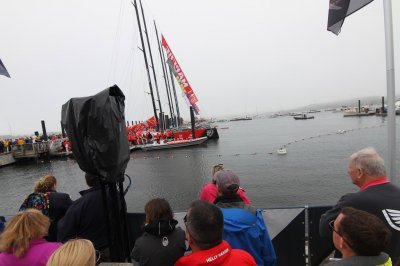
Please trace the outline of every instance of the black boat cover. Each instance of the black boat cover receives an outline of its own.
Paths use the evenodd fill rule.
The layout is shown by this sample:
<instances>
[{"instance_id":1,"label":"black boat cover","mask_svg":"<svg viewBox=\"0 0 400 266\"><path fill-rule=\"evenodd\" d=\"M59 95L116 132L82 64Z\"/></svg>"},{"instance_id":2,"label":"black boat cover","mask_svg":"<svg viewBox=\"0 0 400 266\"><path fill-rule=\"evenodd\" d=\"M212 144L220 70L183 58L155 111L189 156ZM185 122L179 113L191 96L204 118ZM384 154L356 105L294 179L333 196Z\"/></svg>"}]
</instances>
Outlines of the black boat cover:
<instances>
[{"instance_id":1,"label":"black boat cover","mask_svg":"<svg viewBox=\"0 0 400 266\"><path fill-rule=\"evenodd\" d=\"M77 98L72 98L62 106L61 122L66 131L72 146L73 154L81 169L85 172L100 176L103 181L108 182L120 182L124 180L124 173L130 158L130 155L126 131L124 110L125 106L124 102L125 96L116 84L115 85L104 90L93 96Z\"/></svg>"}]
</instances>

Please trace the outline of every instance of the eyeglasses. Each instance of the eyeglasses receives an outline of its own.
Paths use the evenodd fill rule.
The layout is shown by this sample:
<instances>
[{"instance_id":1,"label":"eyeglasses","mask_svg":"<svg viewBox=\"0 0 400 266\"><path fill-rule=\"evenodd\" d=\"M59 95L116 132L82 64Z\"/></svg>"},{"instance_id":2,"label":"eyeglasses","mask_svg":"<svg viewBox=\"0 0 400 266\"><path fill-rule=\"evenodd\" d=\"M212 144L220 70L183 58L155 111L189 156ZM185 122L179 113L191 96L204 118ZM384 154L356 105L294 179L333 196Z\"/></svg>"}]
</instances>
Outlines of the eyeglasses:
<instances>
[{"instance_id":1,"label":"eyeglasses","mask_svg":"<svg viewBox=\"0 0 400 266\"><path fill-rule=\"evenodd\" d=\"M334 228L334 224L335 220L333 220L329 222L329 225L330 229L336 233L340 236L342 235Z\"/></svg>"},{"instance_id":2,"label":"eyeglasses","mask_svg":"<svg viewBox=\"0 0 400 266\"><path fill-rule=\"evenodd\" d=\"M340 233L334 228L334 224L335 220L333 220L329 222L329 226L332 231L333 231L343 239L347 244L351 249L351 245L347 239Z\"/></svg>"}]
</instances>

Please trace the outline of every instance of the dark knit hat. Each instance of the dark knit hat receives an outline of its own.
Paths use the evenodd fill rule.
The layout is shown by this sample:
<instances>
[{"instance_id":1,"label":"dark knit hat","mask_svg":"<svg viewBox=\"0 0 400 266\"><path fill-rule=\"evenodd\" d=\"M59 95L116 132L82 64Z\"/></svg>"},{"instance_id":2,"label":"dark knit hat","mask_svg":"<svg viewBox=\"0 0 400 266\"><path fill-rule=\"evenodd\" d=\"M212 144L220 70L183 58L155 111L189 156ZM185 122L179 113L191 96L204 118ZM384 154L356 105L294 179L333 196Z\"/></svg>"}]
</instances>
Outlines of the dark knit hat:
<instances>
[{"instance_id":1,"label":"dark knit hat","mask_svg":"<svg viewBox=\"0 0 400 266\"><path fill-rule=\"evenodd\" d=\"M240 186L240 182L238 176L231 170L222 170L215 173L214 178L215 179L219 189L223 192L236 192Z\"/></svg>"}]
</instances>

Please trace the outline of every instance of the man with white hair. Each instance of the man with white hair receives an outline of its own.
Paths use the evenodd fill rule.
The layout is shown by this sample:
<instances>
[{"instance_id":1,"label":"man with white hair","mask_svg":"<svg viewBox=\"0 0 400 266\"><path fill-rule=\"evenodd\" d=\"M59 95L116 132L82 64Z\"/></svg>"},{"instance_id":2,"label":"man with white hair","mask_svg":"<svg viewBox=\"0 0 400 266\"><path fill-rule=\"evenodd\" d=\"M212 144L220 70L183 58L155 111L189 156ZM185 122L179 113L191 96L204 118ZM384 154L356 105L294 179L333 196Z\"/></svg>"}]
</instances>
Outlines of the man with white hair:
<instances>
[{"instance_id":1,"label":"man with white hair","mask_svg":"<svg viewBox=\"0 0 400 266\"><path fill-rule=\"evenodd\" d=\"M320 235L323 237L332 238L332 233L329 228L329 223L335 219L344 207L351 207L368 212L377 216L388 225L391 230L392 236L391 242L384 251L389 254L393 262L399 261L400 253L400 189L396 186L390 183L387 177L383 159L379 155L373 148L365 148L351 155L348 166L348 173L353 183L360 188L358 192L354 193L349 193L341 197L334 207L321 216L319 227Z\"/></svg>"}]
</instances>

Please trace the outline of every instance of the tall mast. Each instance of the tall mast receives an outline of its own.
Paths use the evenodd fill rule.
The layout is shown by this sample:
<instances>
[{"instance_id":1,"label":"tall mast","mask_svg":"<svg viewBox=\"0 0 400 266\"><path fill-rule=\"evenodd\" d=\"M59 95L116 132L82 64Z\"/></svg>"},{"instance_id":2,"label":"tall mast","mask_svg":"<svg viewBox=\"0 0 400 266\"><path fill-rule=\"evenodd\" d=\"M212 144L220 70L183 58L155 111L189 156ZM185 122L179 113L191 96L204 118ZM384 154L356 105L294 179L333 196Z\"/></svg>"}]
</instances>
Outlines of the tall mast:
<instances>
[{"instance_id":1,"label":"tall mast","mask_svg":"<svg viewBox=\"0 0 400 266\"><path fill-rule=\"evenodd\" d=\"M174 120L175 114L174 115L173 105L171 104L172 98L170 92L170 88L168 82L167 84L167 79L165 67L164 62L164 57L162 52L158 34L158 32L155 21L153 21L154 23L155 31L156 33L158 46L160 57L163 73L167 94L168 101L170 112L171 119ZM175 127L175 124L174 125Z\"/></svg>"},{"instance_id":2,"label":"tall mast","mask_svg":"<svg viewBox=\"0 0 400 266\"><path fill-rule=\"evenodd\" d=\"M157 79L156 76L155 71L150 44L147 28L147 26L145 18L143 9L142 2L143 1L139 0L143 21L145 32L149 53L151 64L155 85L158 101L160 116L164 115L163 114L160 98L158 87ZM164 129L164 119L162 116L162 119L160 118L162 122L161 127L161 129Z\"/></svg>"},{"instance_id":3,"label":"tall mast","mask_svg":"<svg viewBox=\"0 0 400 266\"><path fill-rule=\"evenodd\" d=\"M147 73L148 81L151 95L153 108L155 120L156 120L156 128L158 128L159 124L154 97L152 86L152 84L150 74L149 67L147 59L146 51L144 42L143 37L139 15L137 4L136 0L134 0L134 3L132 3L135 8L138 24L139 31L141 40L142 50L144 57Z\"/></svg>"},{"instance_id":4,"label":"tall mast","mask_svg":"<svg viewBox=\"0 0 400 266\"><path fill-rule=\"evenodd\" d=\"M168 92L171 93L171 87L168 75L168 64L166 60L165 61L165 56L163 50L162 53L162 57L163 63L166 73L166 79L168 87ZM174 110L173 105L174 107L173 103L172 96L170 96L171 100L172 109ZM176 127L179 126L177 122L176 124ZM177 118L175 115L175 119L177 120Z\"/></svg>"},{"instance_id":5,"label":"tall mast","mask_svg":"<svg viewBox=\"0 0 400 266\"><path fill-rule=\"evenodd\" d=\"M180 125L180 120L181 118L179 108L176 92L175 86L174 79L171 68L170 66L169 69L170 77L171 81L174 94L175 101L177 114L177 118L178 122L177 123L179 127Z\"/></svg>"}]
</instances>

